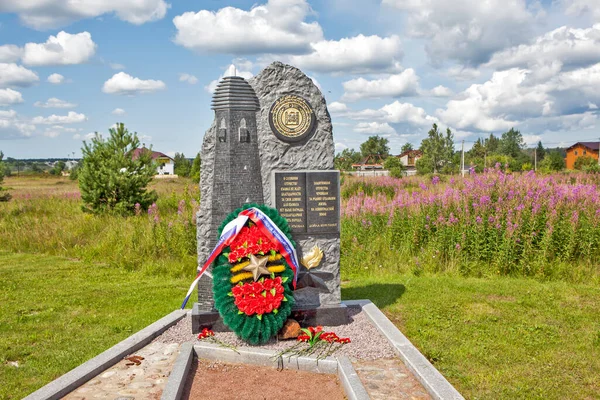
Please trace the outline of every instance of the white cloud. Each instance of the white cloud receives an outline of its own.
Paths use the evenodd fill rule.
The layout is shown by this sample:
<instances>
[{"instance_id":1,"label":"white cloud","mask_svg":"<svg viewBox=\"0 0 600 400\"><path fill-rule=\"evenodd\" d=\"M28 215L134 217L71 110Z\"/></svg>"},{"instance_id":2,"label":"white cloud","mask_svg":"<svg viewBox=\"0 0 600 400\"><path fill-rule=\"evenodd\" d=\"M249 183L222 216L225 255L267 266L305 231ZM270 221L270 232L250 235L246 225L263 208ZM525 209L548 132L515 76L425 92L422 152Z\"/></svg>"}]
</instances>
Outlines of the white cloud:
<instances>
[{"instance_id":1,"label":"white cloud","mask_svg":"<svg viewBox=\"0 0 600 400\"><path fill-rule=\"evenodd\" d=\"M425 94L435 97L449 97L453 95L453 94L452 90L444 86L440 85L439 85L428 91Z\"/></svg>"},{"instance_id":2,"label":"white cloud","mask_svg":"<svg viewBox=\"0 0 600 400\"><path fill-rule=\"evenodd\" d=\"M220 78L212 81L207 85L205 86L205 90L210 93L214 93L215 90L218 84L224 77L231 76L239 76L245 79L249 79L253 77L253 74L249 71L240 70L233 64L231 64L220 77Z\"/></svg>"},{"instance_id":3,"label":"white cloud","mask_svg":"<svg viewBox=\"0 0 600 400\"><path fill-rule=\"evenodd\" d=\"M46 102L42 103L43 102L38 101L34 103L34 106L38 107L47 108L72 108L77 107L77 104L68 102L57 98L49 98Z\"/></svg>"},{"instance_id":4,"label":"white cloud","mask_svg":"<svg viewBox=\"0 0 600 400\"><path fill-rule=\"evenodd\" d=\"M464 67L460 67L456 66L448 69L445 74L449 77L461 81L471 81L479 77L481 73L479 69Z\"/></svg>"},{"instance_id":5,"label":"white cloud","mask_svg":"<svg viewBox=\"0 0 600 400\"><path fill-rule=\"evenodd\" d=\"M25 67L12 63L0 63L0 87L27 87L40 80L39 79L38 75L34 72L25 68Z\"/></svg>"},{"instance_id":6,"label":"white cloud","mask_svg":"<svg viewBox=\"0 0 600 400\"><path fill-rule=\"evenodd\" d=\"M121 64L117 63L109 63L110 68L116 70L124 70L125 68L125 66Z\"/></svg>"},{"instance_id":7,"label":"white cloud","mask_svg":"<svg viewBox=\"0 0 600 400\"><path fill-rule=\"evenodd\" d=\"M7 139L27 137L31 136L35 130L35 126L19 117L19 115L13 110L3 111L5 110L0 110L0 139Z\"/></svg>"},{"instance_id":8,"label":"white cloud","mask_svg":"<svg viewBox=\"0 0 600 400\"><path fill-rule=\"evenodd\" d=\"M148 93L166 89L166 84L159 80L143 80L132 76L123 72L119 72L104 83L102 90L104 93L124 95L132 95Z\"/></svg>"},{"instance_id":9,"label":"white cloud","mask_svg":"<svg viewBox=\"0 0 600 400\"><path fill-rule=\"evenodd\" d=\"M31 122L34 124L46 124L50 125L57 124L65 124L78 123L86 121L87 117L83 114L77 113L69 110L68 114L63 116L54 114L47 117L38 116L33 118Z\"/></svg>"},{"instance_id":10,"label":"white cloud","mask_svg":"<svg viewBox=\"0 0 600 400\"><path fill-rule=\"evenodd\" d=\"M456 98L448 102L445 110L438 110L436 114L447 124L462 129L474 129L484 131L499 131L508 129L518 123L519 118L533 117L541 115L549 115L553 107L553 101L544 88L540 86L530 87L523 85L529 75L529 71L521 69L512 69L505 71L495 72L490 80L482 84L473 84Z\"/></svg>"},{"instance_id":11,"label":"white cloud","mask_svg":"<svg viewBox=\"0 0 600 400\"><path fill-rule=\"evenodd\" d=\"M81 139L85 140L89 140L93 139L96 135L96 134L92 132L84 135L78 134L73 135L73 139L75 140L79 140Z\"/></svg>"},{"instance_id":12,"label":"white cloud","mask_svg":"<svg viewBox=\"0 0 600 400\"><path fill-rule=\"evenodd\" d=\"M0 106L6 106L25 102L24 101L22 95L20 92L7 88L9 89L0 89Z\"/></svg>"},{"instance_id":13,"label":"white cloud","mask_svg":"<svg viewBox=\"0 0 600 400\"><path fill-rule=\"evenodd\" d=\"M368 123L360 123L355 126L354 131L359 133L368 134L396 134L396 131L387 123L372 122Z\"/></svg>"},{"instance_id":14,"label":"white cloud","mask_svg":"<svg viewBox=\"0 0 600 400\"><path fill-rule=\"evenodd\" d=\"M328 107L329 112L333 114L345 112L349 109L348 108L346 104L339 102L332 102Z\"/></svg>"},{"instance_id":15,"label":"white cloud","mask_svg":"<svg viewBox=\"0 0 600 400\"><path fill-rule=\"evenodd\" d=\"M407 25L407 32L411 37L427 39L426 50L432 63L439 64L448 59L456 60L463 64L476 65L486 62L493 53L508 46L522 43L528 38L536 17L528 7L525 0L456 0L452 1L442 0L383 0L383 5L388 5L408 14Z\"/></svg>"},{"instance_id":16,"label":"white cloud","mask_svg":"<svg viewBox=\"0 0 600 400\"><path fill-rule=\"evenodd\" d=\"M385 78L372 80L367 80L362 77L344 82L343 85L345 92L341 100L350 101L355 101L367 98L398 97L412 96L416 95L419 87L419 79L414 70L410 68L399 74L391 75Z\"/></svg>"},{"instance_id":17,"label":"white cloud","mask_svg":"<svg viewBox=\"0 0 600 400\"><path fill-rule=\"evenodd\" d=\"M396 101L383 107L380 109L384 114L384 119L389 122L394 123L407 123L411 125L422 126L432 125L430 124L437 122L437 118L428 115L425 110L410 103L403 103Z\"/></svg>"},{"instance_id":18,"label":"white cloud","mask_svg":"<svg viewBox=\"0 0 600 400\"><path fill-rule=\"evenodd\" d=\"M536 144L543 139L542 138L542 137L538 135L523 135L523 140L527 146L528 145Z\"/></svg>"},{"instance_id":19,"label":"white cloud","mask_svg":"<svg viewBox=\"0 0 600 400\"><path fill-rule=\"evenodd\" d=\"M197 82L198 84L198 79L193 75L192 75L185 73L180 73L179 76L179 81L182 82L186 82L192 85L195 85Z\"/></svg>"},{"instance_id":20,"label":"white cloud","mask_svg":"<svg viewBox=\"0 0 600 400\"><path fill-rule=\"evenodd\" d=\"M111 113L111 114L119 116L125 115L126 114L125 110L124 110L120 108L115 108Z\"/></svg>"},{"instance_id":21,"label":"white cloud","mask_svg":"<svg viewBox=\"0 0 600 400\"><path fill-rule=\"evenodd\" d=\"M324 35L320 26L317 22L305 22L305 18L312 13L310 6L306 0L270 0L265 4L255 6L248 11L232 7L225 7L215 12L206 10L195 12L187 12L172 19L177 31L174 41L178 44L190 49L200 51L235 54L294 53L310 51L309 43L321 40Z\"/></svg>"},{"instance_id":22,"label":"white cloud","mask_svg":"<svg viewBox=\"0 0 600 400\"><path fill-rule=\"evenodd\" d=\"M584 66L600 62L600 23L590 28L580 29L563 26L538 37L531 44L523 44L500 51L494 54L486 65L498 69L505 69L513 67L534 67L540 65L558 63L567 66Z\"/></svg>"},{"instance_id":23,"label":"white cloud","mask_svg":"<svg viewBox=\"0 0 600 400\"><path fill-rule=\"evenodd\" d=\"M15 45L7 44L9 45L4 45L0 46L0 62L8 63L12 63L16 62L21 58L22 54L22 49Z\"/></svg>"},{"instance_id":24,"label":"white cloud","mask_svg":"<svg viewBox=\"0 0 600 400\"><path fill-rule=\"evenodd\" d=\"M338 153L349 147L343 143L339 142L336 142L335 145L335 152Z\"/></svg>"},{"instance_id":25,"label":"white cloud","mask_svg":"<svg viewBox=\"0 0 600 400\"><path fill-rule=\"evenodd\" d=\"M592 110L598 109L598 107L595 103L589 102L588 103L588 107L591 111Z\"/></svg>"},{"instance_id":26,"label":"white cloud","mask_svg":"<svg viewBox=\"0 0 600 400\"><path fill-rule=\"evenodd\" d=\"M71 34L61 31L55 36L50 36L45 43L28 43L24 46L22 60L24 64L32 66L61 65L81 64L88 61L95 53L96 45L93 41L89 32L83 32L76 34Z\"/></svg>"},{"instance_id":27,"label":"white cloud","mask_svg":"<svg viewBox=\"0 0 600 400\"><path fill-rule=\"evenodd\" d=\"M137 25L163 18L170 6L163 0L82 0L74 1L54 0L34 1L12 0L5 0L0 3L0 12L16 13L24 24L39 30L59 27L81 19L92 18L108 13L113 13L120 19Z\"/></svg>"},{"instance_id":28,"label":"white cloud","mask_svg":"<svg viewBox=\"0 0 600 400\"><path fill-rule=\"evenodd\" d=\"M52 73L54 74L49 75L47 79L48 82L54 84L60 84L64 82L65 80L64 76L60 74L56 73Z\"/></svg>"},{"instance_id":29,"label":"white cloud","mask_svg":"<svg viewBox=\"0 0 600 400\"><path fill-rule=\"evenodd\" d=\"M402 103L398 101L394 101L393 103L387 104L378 109L365 109L357 111L351 110L347 108L339 111L336 115L354 120L371 121L382 123L405 124L418 127L427 126L439 121L436 117L430 116L423 108L415 106L410 103Z\"/></svg>"},{"instance_id":30,"label":"white cloud","mask_svg":"<svg viewBox=\"0 0 600 400\"><path fill-rule=\"evenodd\" d=\"M307 54L290 56L286 61L301 68L317 72L336 73L361 73L384 72L397 72L401 71L400 61L403 56L402 44L399 37L395 35L388 37L380 37L376 35L367 36L361 35L337 40L322 40L311 44L312 52Z\"/></svg>"},{"instance_id":31,"label":"white cloud","mask_svg":"<svg viewBox=\"0 0 600 400\"><path fill-rule=\"evenodd\" d=\"M600 19L600 3L596 0L560 0L559 2L565 9L567 15L573 15L578 16L591 14L596 20Z\"/></svg>"}]
</instances>

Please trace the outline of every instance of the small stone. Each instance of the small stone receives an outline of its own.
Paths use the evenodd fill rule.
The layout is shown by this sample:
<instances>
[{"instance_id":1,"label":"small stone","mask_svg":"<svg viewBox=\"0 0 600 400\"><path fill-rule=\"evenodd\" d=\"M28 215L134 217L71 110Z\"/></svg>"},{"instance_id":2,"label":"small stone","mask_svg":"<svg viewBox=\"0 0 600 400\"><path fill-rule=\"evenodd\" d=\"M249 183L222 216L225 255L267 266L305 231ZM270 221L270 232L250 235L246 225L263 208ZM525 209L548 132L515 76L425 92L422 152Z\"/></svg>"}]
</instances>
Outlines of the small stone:
<instances>
[{"instance_id":1,"label":"small stone","mask_svg":"<svg viewBox=\"0 0 600 400\"><path fill-rule=\"evenodd\" d=\"M108 378L114 375L115 375L116 371L108 371L104 373L101 376L101 378Z\"/></svg>"},{"instance_id":2,"label":"small stone","mask_svg":"<svg viewBox=\"0 0 600 400\"><path fill-rule=\"evenodd\" d=\"M292 319L287 319L279 333L277 338L284 340L297 338L301 333L301 328L299 324L296 320Z\"/></svg>"},{"instance_id":3,"label":"small stone","mask_svg":"<svg viewBox=\"0 0 600 400\"><path fill-rule=\"evenodd\" d=\"M7 364L10 366L17 368L19 368L19 366L20 366L18 361L9 361Z\"/></svg>"}]
</instances>

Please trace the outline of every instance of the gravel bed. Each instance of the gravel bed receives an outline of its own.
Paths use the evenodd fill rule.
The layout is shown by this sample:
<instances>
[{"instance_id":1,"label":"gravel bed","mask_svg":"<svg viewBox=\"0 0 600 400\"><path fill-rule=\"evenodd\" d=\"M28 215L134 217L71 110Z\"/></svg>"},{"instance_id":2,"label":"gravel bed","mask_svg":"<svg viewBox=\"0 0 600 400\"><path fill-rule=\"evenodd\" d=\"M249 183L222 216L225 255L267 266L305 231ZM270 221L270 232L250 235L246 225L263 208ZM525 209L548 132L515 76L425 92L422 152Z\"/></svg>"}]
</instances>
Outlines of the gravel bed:
<instances>
[{"instance_id":1,"label":"gravel bed","mask_svg":"<svg viewBox=\"0 0 600 400\"><path fill-rule=\"evenodd\" d=\"M363 312L359 308L349 307L348 310L351 323L334 327L324 326L324 331L333 331L340 337L347 337L351 338L351 343L345 345L334 355L346 355L352 360L371 360L383 358L396 358L396 353L390 344L371 323ZM192 334L191 323L191 316L188 315L154 340L164 343L181 343L197 340L197 335ZM216 332L214 337L223 342L237 347L252 346L238 338L233 332ZM294 345L296 340L278 340L274 338L260 348L279 351Z\"/></svg>"}]
</instances>

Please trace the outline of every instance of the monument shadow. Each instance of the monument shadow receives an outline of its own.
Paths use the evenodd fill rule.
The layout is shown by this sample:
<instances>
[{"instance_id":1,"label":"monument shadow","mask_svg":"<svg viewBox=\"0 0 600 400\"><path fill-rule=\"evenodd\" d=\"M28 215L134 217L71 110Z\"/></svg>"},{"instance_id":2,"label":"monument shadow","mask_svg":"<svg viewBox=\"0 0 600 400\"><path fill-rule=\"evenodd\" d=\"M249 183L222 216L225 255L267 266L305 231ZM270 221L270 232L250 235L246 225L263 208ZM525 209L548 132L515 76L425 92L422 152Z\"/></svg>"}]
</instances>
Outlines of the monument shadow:
<instances>
[{"instance_id":1,"label":"monument shadow","mask_svg":"<svg viewBox=\"0 0 600 400\"><path fill-rule=\"evenodd\" d=\"M402 284L396 283L379 283L356 287L341 287L342 300L352 300L369 299L380 309L393 304L397 302L406 291L406 287Z\"/></svg>"}]
</instances>

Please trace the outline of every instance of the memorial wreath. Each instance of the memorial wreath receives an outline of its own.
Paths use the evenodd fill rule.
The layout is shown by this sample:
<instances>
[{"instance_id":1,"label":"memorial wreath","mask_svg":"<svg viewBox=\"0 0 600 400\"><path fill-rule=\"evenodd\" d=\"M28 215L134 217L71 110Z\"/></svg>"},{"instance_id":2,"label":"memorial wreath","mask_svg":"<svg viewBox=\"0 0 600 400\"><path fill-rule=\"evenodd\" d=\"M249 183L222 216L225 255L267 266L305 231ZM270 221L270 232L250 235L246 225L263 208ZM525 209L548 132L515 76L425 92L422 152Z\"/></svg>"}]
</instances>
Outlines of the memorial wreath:
<instances>
[{"instance_id":1,"label":"memorial wreath","mask_svg":"<svg viewBox=\"0 0 600 400\"><path fill-rule=\"evenodd\" d=\"M279 215L277 210L263 205L249 204L229 214L218 229L219 239L217 245L197 277L196 282L212 261L213 289L215 306L226 325L240 337L252 344L263 344L278 333L291 313L291 309L294 303L293 291L297 281L298 262L287 221Z\"/></svg>"}]
</instances>

